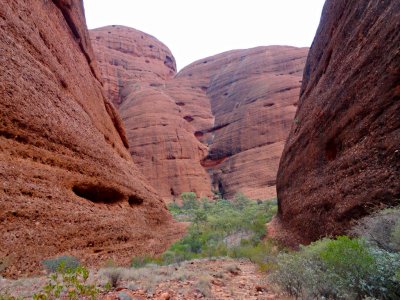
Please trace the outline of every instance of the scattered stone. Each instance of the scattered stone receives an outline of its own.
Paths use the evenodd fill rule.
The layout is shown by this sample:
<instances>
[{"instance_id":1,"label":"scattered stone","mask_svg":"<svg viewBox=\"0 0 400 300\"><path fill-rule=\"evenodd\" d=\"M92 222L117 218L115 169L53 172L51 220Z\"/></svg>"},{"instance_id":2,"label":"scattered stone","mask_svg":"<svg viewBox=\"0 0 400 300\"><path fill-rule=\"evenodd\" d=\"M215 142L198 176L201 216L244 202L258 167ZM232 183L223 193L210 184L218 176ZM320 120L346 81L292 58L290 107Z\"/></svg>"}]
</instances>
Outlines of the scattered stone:
<instances>
[{"instance_id":1,"label":"scattered stone","mask_svg":"<svg viewBox=\"0 0 400 300\"><path fill-rule=\"evenodd\" d=\"M132 300L132 297L125 292L121 291L122 292L119 292L117 297L118 297L119 300Z\"/></svg>"}]
</instances>

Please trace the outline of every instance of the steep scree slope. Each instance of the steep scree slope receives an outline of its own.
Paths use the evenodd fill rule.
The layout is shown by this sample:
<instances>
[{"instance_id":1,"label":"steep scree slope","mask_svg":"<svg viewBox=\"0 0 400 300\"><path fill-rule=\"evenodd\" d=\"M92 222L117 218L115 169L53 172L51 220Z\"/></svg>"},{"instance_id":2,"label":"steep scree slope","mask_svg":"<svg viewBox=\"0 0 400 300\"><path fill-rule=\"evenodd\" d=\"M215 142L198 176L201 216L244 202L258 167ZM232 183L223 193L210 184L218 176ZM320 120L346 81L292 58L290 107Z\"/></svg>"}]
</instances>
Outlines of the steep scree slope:
<instances>
[{"instance_id":1,"label":"steep scree slope","mask_svg":"<svg viewBox=\"0 0 400 300\"><path fill-rule=\"evenodd\" d=\"M103 94L84 17L82 1L74 0L32 1L11 0L1 2L0 9L0 249L0 260L6 267L2 275L13 276L41 271L41 259L62 254L76 255L89 265L97 264L111 258L119 262L128 263L133 254L161 252L182 233L182 229L173 222L162 201L144 179L135 166L127 150L127 141L123 126L113 106Z\"/></svg>"},{"instance_id":2,"label":"steep scree slope","mask_svg":"<svg viewBox=\"0 0 400 300\"><path fill-rule=\"evenodd\" d=\"M342 233L351 225L351 221L369 213L376 208L398 204L400 197L400 50L400 1L362 1L328 0L325 5L320 24L306 63L298 110L295 117L297 121L292 128L281 159L277 181L279 208L279 222L302 242L309 242L325 235Z\"/></svg>"},{"instance_id":3,"label":"steep scree slope","mask_svg":"<svg viewBox=\"0 0 400 300\"><path fill-rule=\"evenodd\" d=\"M165 200L169 201L183 192L193 191L202 196L210 196L212 190L221 192L225 197L231 197L237 192L241 192L253 198L266 198L275 196L275 179L281 152L295 113L303 69L308 49L282 46L259 47L252 49L231 51L200 60L186 67L175 76L175 65L172 54L154 38L139 31L121 26L109 26L91 31L91 38L105 81L110 82L109 93L118 91L114 101L118 106L127 130L132 156L150 182L159 190Z\"/></svg>"}]
</instances>

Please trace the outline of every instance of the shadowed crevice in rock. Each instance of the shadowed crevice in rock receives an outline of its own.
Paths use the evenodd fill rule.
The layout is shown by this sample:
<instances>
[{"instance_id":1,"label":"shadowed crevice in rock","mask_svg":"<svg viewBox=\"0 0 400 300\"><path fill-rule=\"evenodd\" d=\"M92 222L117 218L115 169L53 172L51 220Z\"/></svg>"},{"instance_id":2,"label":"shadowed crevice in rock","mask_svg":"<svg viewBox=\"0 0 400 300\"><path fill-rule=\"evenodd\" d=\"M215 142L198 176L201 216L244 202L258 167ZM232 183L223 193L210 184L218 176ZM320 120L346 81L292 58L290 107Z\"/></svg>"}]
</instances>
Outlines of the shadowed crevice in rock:
<instances>
[{"instance_id":1,"label":"shadowed crevice in rock","mask_svg":"<svg viewBox=\"0 0 400 300\"><path fill-rule=\"evenodd\" d=\"M146 253L161 253L183 232L183 228L174 222L157 194L139 171L126 148L127 142L122 132L123 127L112 105L108 103L101 85L87 29L81 0L28 1L20 0L0 1L0 61L0 65L0 211L16 211L20 217L10 222L0 217L0 253L13 253L14 257L0 272L3 277L27 276L40 273L42 269L41 262L46 258L69 254L83 260L88 267L95 268L103 261L111 257L120 264L129 264L130 257ZM131 210L129 206L129 195L136 195L144 200L143 205ZM108 250L99 257L87 246L93 243ZM129 238L119 241L114 238L122 235ZM141 202L131 198L131 204ZM32 230L39 234L32 238Z\"/></svg>"},{"instance_id":2,"label":"shadowed crevice in rock","mask_svg":"<svg viewBox=\"0 0 400 300\"><path fill-rule=\"evenodd\" d=\"M130 206L135 206L143 204L144 200L140 197L136 195L131 195L130 197L129 195L128 202Z\"/></svg>"},{"instance_id":3,"label":"shadowed crevice in rock","mask_svg":"<svg viewBox=\"0 0 400 300\"><path fill-rule=\"evenodd\" d=\"M192 122L194 119L192 116L188 115L183 117L187 122Z\"/></svg>"},{"instance_id":4,"label":"shadowed crevice in rock","mask_svg":"<svg viewBox=\"0 0 400 300\"><path fill-rule=\"evenodd\" d=\"M78 196L85 199L95 203L113 204L124 201L125 195L116 189L115 188L92 184L78 184L72 187L72 191Z\"/></svg>"}]
</instances>

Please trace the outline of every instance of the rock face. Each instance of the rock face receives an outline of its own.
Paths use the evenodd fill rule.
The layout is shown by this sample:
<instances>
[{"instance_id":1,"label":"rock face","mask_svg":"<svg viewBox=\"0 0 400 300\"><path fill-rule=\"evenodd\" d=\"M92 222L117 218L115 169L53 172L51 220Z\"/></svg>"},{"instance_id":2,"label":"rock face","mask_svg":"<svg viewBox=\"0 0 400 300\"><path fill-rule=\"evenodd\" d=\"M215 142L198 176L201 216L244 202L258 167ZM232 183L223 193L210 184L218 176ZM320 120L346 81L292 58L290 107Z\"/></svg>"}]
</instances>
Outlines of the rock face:
<instances>
[{"instance_id":1,"label":"rock face","mask_svg":"<svg viewBox=\"0 0 400 300\"><path fill-rule=\"evenodd\" d=\"M97 61L100 67L104 82L104 87L109 98L118 107L127 95L123 91L125 87L132 83L136 83L135 89L139 89L144 84L151 87L160 85L167 80L172 78L176 73L176 67L175 60L169 49L163 44L155 38L145 33L128 27L112 25L96 29L90 30L90 34Z\"/></svg>"},{"instance_id":2,"label":"rock face","mask_svg":"<svg viewBox=\"0 0 400 300\"><path fill-rule=\"evenodd\" d=\"M281 152L295 113L300 87L301 76L308 49L280 46L262 47L246 50L235 50L200 60L188 66L175 75L175 64L172 54L158 40L139 31L120 26L110 26L91 31L91 37L105 82L110 82L109 89L110 93L118 92L114 98L126 126L132 156L150 182L157 188L167 202L187 191L194 191L200 196L211 196L214 190L229 198L237 192L241 192L252 198L269 198L275 196L275 178Z\"/></svg>"},{"instance_id":3,"label":"rock face","mask_svg":"<svg viewBox=\"0 0 400 300\"><path fill-rule=\"evenodd\" d=\"M130 152L135 162L150 182L165 199L169 201L183 192L194 191L201 196L211 196L211 190L209 177L199 162L207 154L207 148L197 140L192 127L182 114L181 103L177 101L169 94L167 86L176 74L175 59L166 46L150 35L124 26L108 26L90 31L97 59L101 68L104 79L108 83L108 90L110 94L114 94L114 103L119 106L119 111L127 129L127 134L130 144Z\"/></svg>"},{"instance_id":4,"label":"rock face","mask_svg":"<svg viewBox=\"0 0 400 300\"><path fill-rule=\"evenodd\" d=\"M0 260L4 275L11 276L40 272L43 258L65 254L76 255L89 265L97 264L111 258L122 263L127 263L133 255L144 253L159 253L182 234L182 229L173 222L162 201L146 181L132 161L127 148L127 139L120 119L113 106L104 96L84 18L82 1L76 0L31 1L11 0L2 2L0 6L0 228Z\"/></svg>"},{"instance_id":5,"label":"rock face","mask_svg":"<svg viewBox=\"0 0 400 300\"><path fill-rule=\"evenodd\" d=\"M214 121L211 127L197 126L195 134L202 142L208 146L208 155L202 159L202 165L207 169L211 176L213 189L220 192L224 197L232 198L236 192L240 192L254 199L259 198L270 198L275 196L275 180L278 164L285 140L290 129L297 104L302 73L308 49L283 46L270 46L243 50L237 50L224 53L198 61L184 69L177 75L177 79L184 78L193 78L199 87L204 90L209 101ZM190 115L196 116L196 112L192 111Z\"/></svg>"},{"instance_id":6,"label":"rock face","mask_svg":"<svg viewBox=\"0 0 400 300\"><path fill-rule=\"evenodd\" d=\"M400 57L399 53L400 37L400 3L396 1L336 1L328 0L325 5L320 24L306 63L298 109L293 126L281 159L277 181L280 225L299 237L300 242L309 242L322 236L341 234L351 226L351 221L369 213L376 208L398 204L400 197Z\"/></svg>"}]
</instances>

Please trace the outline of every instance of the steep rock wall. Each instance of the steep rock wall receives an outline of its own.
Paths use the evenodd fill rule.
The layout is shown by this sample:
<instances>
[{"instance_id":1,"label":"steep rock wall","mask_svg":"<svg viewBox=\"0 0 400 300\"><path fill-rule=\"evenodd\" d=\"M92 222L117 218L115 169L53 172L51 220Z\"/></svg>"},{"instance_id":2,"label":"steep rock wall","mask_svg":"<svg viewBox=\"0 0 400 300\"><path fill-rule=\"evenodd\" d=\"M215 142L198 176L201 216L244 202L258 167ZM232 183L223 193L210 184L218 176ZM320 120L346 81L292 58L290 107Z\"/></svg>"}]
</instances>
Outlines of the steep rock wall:
<instances>
[{"instance_id":1,"label":"steep rock wall","mask_svg":"<svg viewBox=\"0 0 400 300\"><path fill-rule=\"evenodd\" d=\"M185 78L191 78L192 83L204 91L209 99L211 110L214 120L211 127L205 128L197 128L196 135L204 143L208 146L208 155L202 159L202 164L208 171L211 177L214 190L218 191L227 198L232 198L236 192L241 192L254 199L259 198L270 198L275 196L275 178L283 145L291 126L296 108L301 81L301 76L308 49L283 46L269 46L243 50L236 50L203 59L188 66L178 74L176 79Z\"/></svg>"},{"instance_id":2,"label":"steep rock wall","mask_svg":"<svg viewBox=\"0 0 400 300\"><path fill-rule=\"evenodd\" d=\"M92 30L90 34L103 76L110 94L115 94L114 103L118 105L121 116L127 129L127 134L130 144L130 152L134 160L149 181L163 197L167 202L178 196L183 192L194 191L200 196L212 196L209 177L199 161L207 154L207 148L197 140L193 133L195 131L182 111L182 102L173 96L182 90L179 85L175 90L174 78L176 71L174 58L169 49L155 38L147 34L134 29L121 26L108 26ZM184 96L194 97L191 91L183 90ZM201 110L209 110L209 103ZM199 109L198 103L193 104ZM175 91L170 94L169 89Z\"/></svg>"},{"instance_id":3,"label":"steep rock wall","mask_svg":"<svg viewBox=\"0 0 400 300\"><path fill-rule=\"evenodd\" d=\"M165 63L172 54L154 38L144 41L137 37L148 35L122 26L109 26L91 31L91 36L105 82L112 82L110 90L119 90L119 110L126 125L132 156L150 182L158 189L167 203L184 192L193 191L200 196L211 196L213 190L231 199L237 191L253 198L270 198L275 196L275 179L281 152L295 113L303 69L308 49L282 46L261 47L245 50L234 50L200 60L186 67L176 75L170 65ZM122 85L116 87L114 76L122 68L116 62L123 58L128 61ZM140 51L131 51L131 59L114 49L116 44L125 49L143 49ZM149 44L158 46L148 51Z\"/></svg>"},{"instance_id":4,"label":"steep rock wall","mask_svg":"<svg viewBox=\"0 0 400 300\"><path fill-rule=\"evenodd\" d=\"M162 201L135 166L127 150L128 143L122 123L112 104L104 96L84 18L82 0L27 1L11 0L2 2L0 6L0 201L0 260L7 265L2 275L11 276L40 272L42 259L63 254L77 255L85 264L95 265L111 258L122 263L128 263L132 255L144 253L159 253L180 236L182 230L173 222Z\"/></svg>"},{"instance_id":5,"label":"steep rock wall","mask_svg":"<svg viewBox=\"0 0 400 300\"><path fill-rule=\"evenodd\" d=\"M351 226L352 222L378 208L398 204L400 197L400 57L399 53L400 37L400 3L396 1L360 1L328 0L325 4L320 24L306 63L298 109L293 126L281 159L277 181L279 216L276 222L301 242L309 242L322 236L341 234Z\"/></svg>"}]
</instances>

